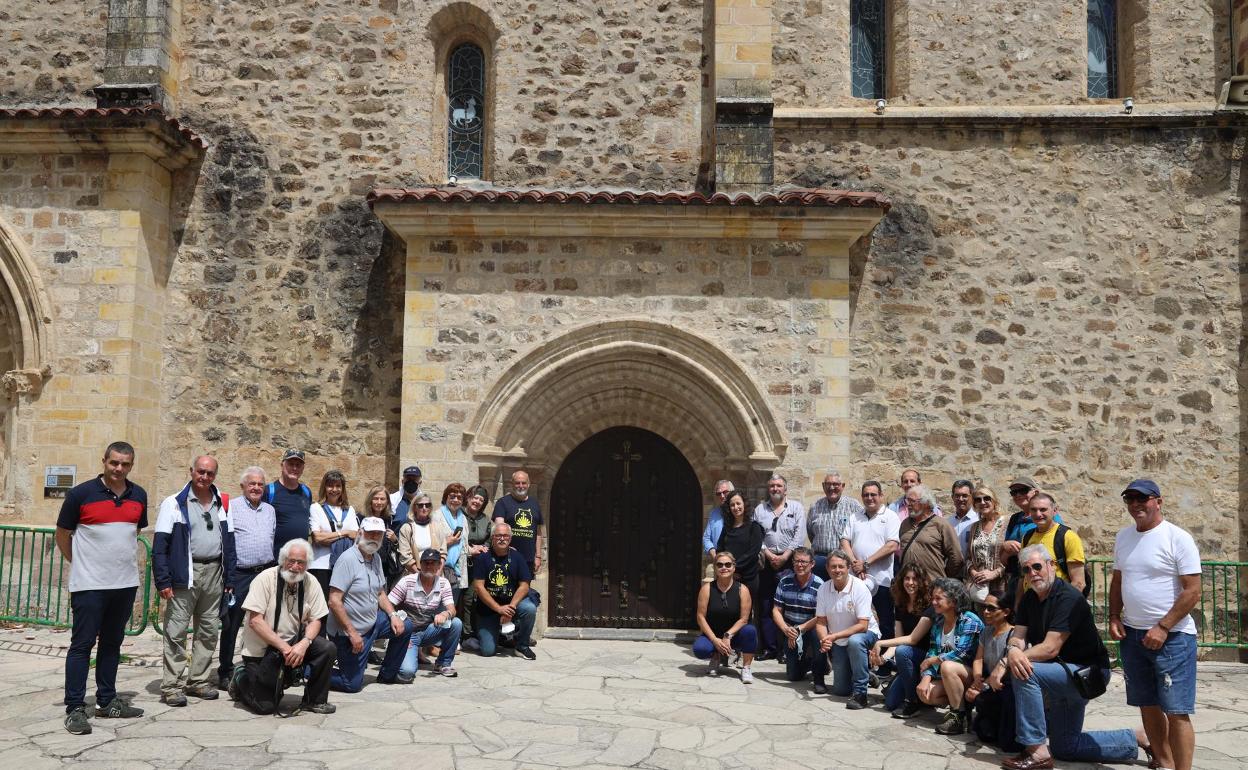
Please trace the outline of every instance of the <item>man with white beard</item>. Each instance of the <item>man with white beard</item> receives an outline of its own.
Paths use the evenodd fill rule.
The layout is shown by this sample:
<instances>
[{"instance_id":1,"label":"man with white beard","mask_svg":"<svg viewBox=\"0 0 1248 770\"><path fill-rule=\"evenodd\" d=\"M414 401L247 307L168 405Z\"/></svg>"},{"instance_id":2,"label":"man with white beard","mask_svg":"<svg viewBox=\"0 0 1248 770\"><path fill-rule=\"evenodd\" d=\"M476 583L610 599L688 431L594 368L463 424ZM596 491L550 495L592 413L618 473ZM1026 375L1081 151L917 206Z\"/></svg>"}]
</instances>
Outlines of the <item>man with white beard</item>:
<instances>
[{"instance_id":1,"label":"man with white beard","mask_svg":"<svg viewBox=\"0 0 1248 770\"><path fill-rule=\"evenodd\" d=\"M411 678L400 678L400 666L406 654L413 629L411 622L395 609L388 597L386 581L378 552L387 529L383 519L371 516L361 522L358 542L341 555L335 564L330 580L329 608L330 612L328 635L337 647L337 667L330 676L330 688L342 692L359 692L363 686L363 678L370 649L376 639L390 639L377 681L384 684L409 683Z\"/></svg>"},{"instance_id":2,"label":"man with white beard","mask_svg":"<svg viewBox=\"0 0 1248 770\"><path fill-rule=\"evenodd\" d=\"M254 578L243 604L247 617L243 633L242 666L235 669L229 685L230 697L258 713L271 713L276 710L280 698L270 686L260 686L261 661L269 647L278 650L286 668L309 667L300 710L320 714L333 714L336 708L327 702L330 678L336 650L332 643L318 636L328 610L319 583L306 570L313 549L306 539L291 539L280 548L277 566L268 568Z\"/></svg>"}]
</instances>

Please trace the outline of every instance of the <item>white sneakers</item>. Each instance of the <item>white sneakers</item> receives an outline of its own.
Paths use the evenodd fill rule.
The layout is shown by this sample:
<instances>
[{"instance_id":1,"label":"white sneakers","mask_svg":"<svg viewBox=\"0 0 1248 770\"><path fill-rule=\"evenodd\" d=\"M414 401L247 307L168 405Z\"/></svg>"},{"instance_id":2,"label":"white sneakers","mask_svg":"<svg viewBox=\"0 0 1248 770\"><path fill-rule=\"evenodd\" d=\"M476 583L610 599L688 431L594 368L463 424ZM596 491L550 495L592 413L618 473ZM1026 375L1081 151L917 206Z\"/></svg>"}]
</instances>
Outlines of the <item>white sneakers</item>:
<instances>
[{"instance_id":1,"label":"white sneakers","mask_svg":"<svg viewBox=\"0 0 1248 770\"><path fill-rule=\"evenodd\" d=\"M741 670L741 680L743 684L751 684L754 680L751 670L749 666L744 666Z\"/></svg>"},{"instance_id":2,"label":"white sneakers","mask_svg":"<svg viewBox=\"0 0 1248 770\"><path fill-rule=\"evenodd\" d=\"M708 664L708 668L707 675L711 677L717 677L720 675L721 661L718 654L712 656Z\"/></svg>"}]
</instances>

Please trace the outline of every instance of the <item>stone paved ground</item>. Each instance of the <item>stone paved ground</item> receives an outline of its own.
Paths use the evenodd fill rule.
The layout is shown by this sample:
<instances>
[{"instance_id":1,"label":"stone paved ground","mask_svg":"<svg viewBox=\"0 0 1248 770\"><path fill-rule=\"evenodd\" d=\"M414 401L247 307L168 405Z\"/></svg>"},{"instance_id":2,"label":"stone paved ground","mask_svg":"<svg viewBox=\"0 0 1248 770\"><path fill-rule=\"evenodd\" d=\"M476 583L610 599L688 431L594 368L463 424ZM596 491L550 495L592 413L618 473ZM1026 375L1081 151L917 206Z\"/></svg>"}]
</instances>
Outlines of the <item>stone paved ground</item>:
<instances>
[{"instance_id":1,"label":"stone paved ground","mask_svg":"<svg viewBox=\"0 0 1248 770\"><path fill-rule=\"evenodd\" d=\"M542 640L535 663L505 656L489 660L461 655L458 679L420 677L409 686L370 685L358 695L330 694L339 711L331 716L302 715L289 719L253 716L224 699L173 710L158 703L158 638L151 635L127 642L119 687L147 712L141 720L95 721L91 736L71 736L62 729L61 694L65 632L11 628L0 632L0 769L23 770L65 766L258 768L280 762L280 768L365 767L489 768L630 766L650 768L815 768L988 769L998 766L999 755L965 738L944 738L932 732L933 716L904 725L881 711L875 694L871 711L848 712L839 698L811 696L808 688L789 685L775 663L760 664L755 685L743 686L735 676L710 680L685 646L661 642ZM1198 698L1198 769L1239 770L1248 766L1248 668L1230 664L1201 664ZM1134 726L1137 715L1125 705L1120 679L1091 709L1090 727Z\"/></svg>"}]
</instances>

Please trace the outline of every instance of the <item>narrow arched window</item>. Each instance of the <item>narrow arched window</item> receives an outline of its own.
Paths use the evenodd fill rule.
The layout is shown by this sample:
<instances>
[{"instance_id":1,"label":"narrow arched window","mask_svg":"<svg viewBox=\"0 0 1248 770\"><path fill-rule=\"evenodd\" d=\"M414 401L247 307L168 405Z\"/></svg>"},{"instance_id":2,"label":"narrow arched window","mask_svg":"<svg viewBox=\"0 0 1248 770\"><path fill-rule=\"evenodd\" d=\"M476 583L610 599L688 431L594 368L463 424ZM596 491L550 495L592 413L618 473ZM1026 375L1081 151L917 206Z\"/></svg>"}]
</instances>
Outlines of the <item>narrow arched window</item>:
<instances>
[{"instance_id":1,"label":"narrow arched window","mask_svg":"<svg viewBox=\"0 0 1248 770\"><path fill-rule=\"evenodd\" d=\"M454 47L449 56L447 71L448 134L447 144L448 156L448 176L479 178L483 175L484 146L485 74L485 58L481 47L471 43L465 43Z\"/></svg>"},{"instance_id":2,"label":"narrow arched window","mask_svg":"<svg viewBox=\"0 0 1248 770\"><path fill-rule=\"evenodd\" d=\"M1089 98L1114 98L1118 96L1117 39L1117 0L1088 0L1087 11L1088 65L1087 91Z\"/></svg>"},{"instance_id":3,"label":"narrow arched window","mask_svg":"<svg viewBox=\"0 0 1248 770\"><path fill-rule=\"evenodd\" d=\"M850 11L851 37L850 53L851 57L851 86L853 97L878 99L885 97L885 57L886 35L885 0L851 0Z\"/></svg>"}]
</instances>

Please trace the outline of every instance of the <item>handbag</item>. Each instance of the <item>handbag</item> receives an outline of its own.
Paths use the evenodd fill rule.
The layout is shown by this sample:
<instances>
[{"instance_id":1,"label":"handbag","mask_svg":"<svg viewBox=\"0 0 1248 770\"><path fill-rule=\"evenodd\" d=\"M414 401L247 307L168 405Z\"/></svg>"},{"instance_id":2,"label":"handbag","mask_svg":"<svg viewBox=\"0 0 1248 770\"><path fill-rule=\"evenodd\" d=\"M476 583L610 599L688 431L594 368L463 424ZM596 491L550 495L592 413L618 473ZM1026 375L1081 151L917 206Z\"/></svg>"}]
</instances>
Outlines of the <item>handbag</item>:
<instances>
[{"instance_id":1,"label":"handbag","mask_svg":"<svg viewBox=\"0 0 1248 770\"><path fill-rule=\"evenodd\" d=\"M1056 662L1060 664L1080 696L1086 700L1092 700L1107 692L1108 678L1104 670L1099 666L1083 666L1074 668L1057 657Z\"/></svg>"}]
</instances>

